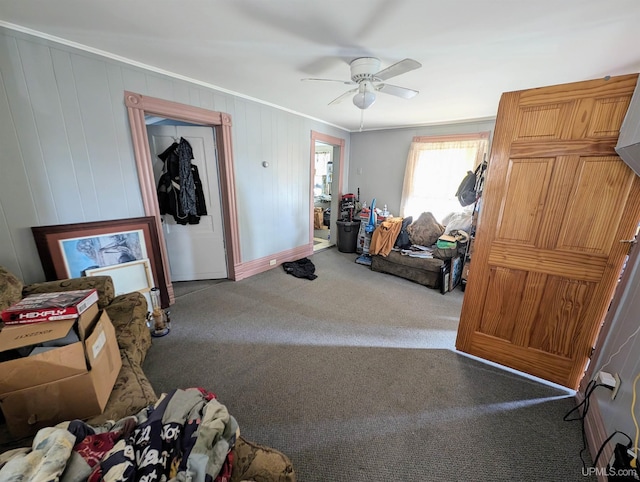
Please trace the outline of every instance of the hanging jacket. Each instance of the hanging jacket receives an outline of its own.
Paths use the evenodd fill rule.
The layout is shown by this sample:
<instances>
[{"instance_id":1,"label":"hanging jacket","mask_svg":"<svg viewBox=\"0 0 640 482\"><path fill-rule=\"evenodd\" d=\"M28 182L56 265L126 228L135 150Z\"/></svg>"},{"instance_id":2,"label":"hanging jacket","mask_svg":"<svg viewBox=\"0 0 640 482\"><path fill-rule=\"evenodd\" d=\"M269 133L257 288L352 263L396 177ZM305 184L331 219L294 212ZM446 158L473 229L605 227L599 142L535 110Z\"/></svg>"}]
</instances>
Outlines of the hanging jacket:
<instances>
[{"instance_id":1,"label":"hanging jacket","mask_svg":"<svg viewBox=\"0 0 640 482\"><path fill-rule=\"evenodd\" d=\"M199 223L200 217L207 214L204 194L197 166L190 163L193 158L191 145L182 137L179 143L175 142L158 156L164 163L163 172L158 182L157 191L160 213L172 215L177 223L182 225Z\"/></svg>"}]
</instances>

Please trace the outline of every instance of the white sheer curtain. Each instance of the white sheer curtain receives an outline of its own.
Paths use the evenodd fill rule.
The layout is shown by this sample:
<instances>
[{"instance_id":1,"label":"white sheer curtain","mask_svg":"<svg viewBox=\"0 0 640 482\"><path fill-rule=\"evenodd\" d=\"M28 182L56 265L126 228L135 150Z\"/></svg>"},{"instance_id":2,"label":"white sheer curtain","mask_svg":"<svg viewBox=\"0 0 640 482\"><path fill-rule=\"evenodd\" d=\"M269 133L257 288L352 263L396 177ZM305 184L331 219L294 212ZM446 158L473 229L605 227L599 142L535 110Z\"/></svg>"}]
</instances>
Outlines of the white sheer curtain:
<instances>
[{"instance_id":1,"label":"white sheer curtain","mask_svg":"<svg viewBox=\"0 0 640 482\"><path fill-rule=\"evenodd\" d=\"M459 202L455 194L467 171L473 171L482 161L488 147L489 132L477 133L479 134L439 137L414 137L410 147L406 166L400 213L402 217L413 216L415 220L423 212L431 212L439 222L451 212L458 212L464 209Z\"/></svg>"}]
</instances>

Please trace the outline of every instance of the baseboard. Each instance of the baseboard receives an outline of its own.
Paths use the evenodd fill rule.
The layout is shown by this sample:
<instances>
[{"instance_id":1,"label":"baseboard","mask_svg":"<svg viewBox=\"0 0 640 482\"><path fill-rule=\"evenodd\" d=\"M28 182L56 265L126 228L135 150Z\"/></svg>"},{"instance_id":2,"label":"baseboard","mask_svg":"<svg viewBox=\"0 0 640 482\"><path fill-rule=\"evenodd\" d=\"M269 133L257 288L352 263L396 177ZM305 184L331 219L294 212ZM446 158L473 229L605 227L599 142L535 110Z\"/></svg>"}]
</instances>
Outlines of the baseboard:
<instances>
[{"instance_id":1,"label":"baseboard","mask_svg":"<svg viewBox=\"0 0 640 482\"><path fill-rule=\"evenodd\" d=\"M235 280L238 281L252 276L279 266L284 262L293 261L309 256L313 254L313 243L304 245L277 253L261 258L236 265L235 270ZM275 260L274 264L270 263Z\"/></svg>"},{"instance_id":2,"label":"baseboard","mask_svg":"<svg viewBox=\"0 0 640 482\"><path fill-rule=\"evenodd\" d=\"M604 441L611 434L608 434L601 413L597 397L591 396L589 403L589 409L586 417L584 421L585 425L585 431L589 452L594 461L598 451ZM607 477L605 476L607 464L611 458L613 453L614 444L609 443L604 448L598 460L598 464L596 468L601 469L596 472L598 481L603 482L607 482ZM580 404L584 399L584 394L578 391L575 396L576 404Z\"/></svg>"}]
</instances>

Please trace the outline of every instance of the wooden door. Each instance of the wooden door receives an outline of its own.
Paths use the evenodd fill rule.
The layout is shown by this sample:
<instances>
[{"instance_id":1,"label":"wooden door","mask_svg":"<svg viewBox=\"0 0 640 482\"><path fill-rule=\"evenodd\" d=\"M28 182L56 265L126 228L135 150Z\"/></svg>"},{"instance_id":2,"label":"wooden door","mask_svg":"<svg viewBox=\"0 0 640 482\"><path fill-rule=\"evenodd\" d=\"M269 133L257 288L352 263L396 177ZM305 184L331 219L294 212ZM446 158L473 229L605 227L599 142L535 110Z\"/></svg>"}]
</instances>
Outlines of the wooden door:
<instances>
[{"instance_id":1,"label":"wooden door","mask_svg":"<svg viewBox=\"0 0 640 482\"><path fill-rule=\"evenodd\" d=\"M636 74L502 94L500 102L470 272L464 298L456 345L458 350L576 389L582 376L618 280L630 244L620 241L632 238L640 218L640 178L616 155L614 147L637 80Z\"/></svg>"}]
</instances>

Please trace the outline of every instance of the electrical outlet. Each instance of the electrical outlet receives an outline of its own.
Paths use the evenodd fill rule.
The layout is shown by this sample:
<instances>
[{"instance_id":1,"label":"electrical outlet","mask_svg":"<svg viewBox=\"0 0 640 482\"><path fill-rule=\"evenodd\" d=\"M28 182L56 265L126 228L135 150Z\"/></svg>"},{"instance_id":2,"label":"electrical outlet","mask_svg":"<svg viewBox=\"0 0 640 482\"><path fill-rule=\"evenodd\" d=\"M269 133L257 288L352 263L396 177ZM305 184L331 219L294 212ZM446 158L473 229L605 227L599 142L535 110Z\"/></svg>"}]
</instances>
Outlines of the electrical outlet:
<instances>
[{"instance_id":1,"label":"electrical outlet","mask_svg":"<svg viewBox=\"0 0 640 482\"><path fill-rule=\"evenodd\" d=\"M611 395L611 399L614 400L619 390L621 384L621 380L619 374L615 372L614 377L615 381L615 385L612 391Z\"/></svg>"},{"instance_id":2,"label":"electrical outlet","mask_svg":"<svg viewBox=\"0 0 640 482\"><path fill-rule=\"evenodd\" d=\"M596 380L598 384L606 386L613 390L615 388L616 384L616 380L613 375L607 372L603 371L599 371L597 376L597 380Z\"/></svg>"},{"instance_id":3,"label":"electrical outlet","mask_svg":"<svg viewBox=\"0 0 640 482\"><path fill-rule=\"evenodd\" d=\"M275 266L276 264L276 259L271 259L269 262L270 266Z\"/></svg>"},{"instance_id":4,"label":"electrical outlet","mask_svg":"<svg viewBox=\"0 0 640 482\"><path fill-rule=\"evenodd\" d=\"M603 371L599 371L596 380L598 384L606 386L611 389L611 400L615 399L619 390L621 384L621 380L619 374L615 372L612 376L610 373Z\"/></svg>"}]
</instances>

